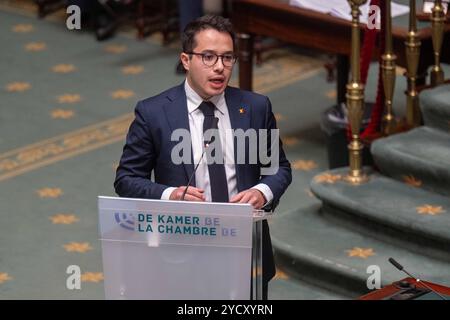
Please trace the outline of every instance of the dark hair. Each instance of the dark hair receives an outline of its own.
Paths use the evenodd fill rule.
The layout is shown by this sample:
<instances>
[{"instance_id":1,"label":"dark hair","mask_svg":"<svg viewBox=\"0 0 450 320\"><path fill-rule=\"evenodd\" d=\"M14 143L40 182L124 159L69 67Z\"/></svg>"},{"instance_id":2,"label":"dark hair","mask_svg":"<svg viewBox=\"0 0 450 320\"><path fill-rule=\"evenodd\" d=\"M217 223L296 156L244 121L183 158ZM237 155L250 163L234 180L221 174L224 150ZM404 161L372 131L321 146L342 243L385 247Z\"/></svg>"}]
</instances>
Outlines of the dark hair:
<instances>
[{"instance_id":1,"label":"dark hair","mask_svg":"<svg viewBox=\"0 0 450 320\"><path fill-rule=\"evenodd\" d=\"M205 15L187 24L181 37L182 45L183 52L192 52L197 44L196 45L195 39L195 35L201 31L209 29L213 29L222 32L227 32L231 36L233 43L233 49L234 47L235 35L230 20L218 15Z\"/></svg>"}]
</instances>

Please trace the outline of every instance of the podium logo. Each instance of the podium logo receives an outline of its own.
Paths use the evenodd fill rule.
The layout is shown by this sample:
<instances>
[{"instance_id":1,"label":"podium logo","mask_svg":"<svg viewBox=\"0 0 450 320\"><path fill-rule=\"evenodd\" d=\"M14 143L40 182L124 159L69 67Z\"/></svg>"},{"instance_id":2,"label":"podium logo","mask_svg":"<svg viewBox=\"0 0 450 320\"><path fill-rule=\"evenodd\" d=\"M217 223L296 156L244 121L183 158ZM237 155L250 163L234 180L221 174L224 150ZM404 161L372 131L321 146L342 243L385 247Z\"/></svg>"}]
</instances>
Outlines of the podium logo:
<instances>
[{"instance_id":1,"label":"podium logo","mask_svg":"<svg viewBox=\"0 0 450 320\"><path fill-rule=\"evenodd\" d=\"M128 230L134 231L135 229L135 218L133 214L121 213L115 213L115 219L118 225Z\"/></svg>"}]
</instances>

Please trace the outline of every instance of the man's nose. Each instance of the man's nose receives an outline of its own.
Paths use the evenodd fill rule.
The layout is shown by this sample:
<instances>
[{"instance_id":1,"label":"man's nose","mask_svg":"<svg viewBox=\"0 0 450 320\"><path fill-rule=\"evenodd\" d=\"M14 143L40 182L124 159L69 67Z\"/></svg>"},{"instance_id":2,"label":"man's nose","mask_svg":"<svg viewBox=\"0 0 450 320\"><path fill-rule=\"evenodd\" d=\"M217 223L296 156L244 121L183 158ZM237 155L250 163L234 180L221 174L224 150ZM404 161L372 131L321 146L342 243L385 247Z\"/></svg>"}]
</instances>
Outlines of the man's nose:
<instances>
[{"instance_id":1,"label":"man's nose","mask_svg":"<svg viewBox=\"0 0 450 320\"><path fill-rule=\"evenodd\" d=\"M214 71L219 71L219 72L223 70L224 68L222 57L218 57L218 59L215 65L214 66Z\"/></svg>"}]
</instances>

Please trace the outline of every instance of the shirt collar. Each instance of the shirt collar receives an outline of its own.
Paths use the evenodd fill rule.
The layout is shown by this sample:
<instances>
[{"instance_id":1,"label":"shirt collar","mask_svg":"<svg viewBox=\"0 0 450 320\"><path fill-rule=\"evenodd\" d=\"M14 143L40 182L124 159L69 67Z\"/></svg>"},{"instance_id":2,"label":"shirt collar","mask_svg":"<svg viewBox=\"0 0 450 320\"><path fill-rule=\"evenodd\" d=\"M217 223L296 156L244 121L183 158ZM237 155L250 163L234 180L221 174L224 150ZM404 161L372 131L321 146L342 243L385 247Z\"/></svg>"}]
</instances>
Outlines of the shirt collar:
<instances>
[{"instance_id":1,"label":"shirt collar","mask_svg":"<svg viewBox=\"0 0 450 320\"><path fill-rule=\"evenodd\" d=\"M188 83L187 78L185 81L185 89L187 100L191 103L188 103L188 112L191 113L198 109L198 108L203 101L203 100L198 94ZM213 96L208 100L213 103L219 111L223 114L225 114L226 109L225 111L226 106L224 96L224 92L219 95Z\"/></svg>"}]
</instances>

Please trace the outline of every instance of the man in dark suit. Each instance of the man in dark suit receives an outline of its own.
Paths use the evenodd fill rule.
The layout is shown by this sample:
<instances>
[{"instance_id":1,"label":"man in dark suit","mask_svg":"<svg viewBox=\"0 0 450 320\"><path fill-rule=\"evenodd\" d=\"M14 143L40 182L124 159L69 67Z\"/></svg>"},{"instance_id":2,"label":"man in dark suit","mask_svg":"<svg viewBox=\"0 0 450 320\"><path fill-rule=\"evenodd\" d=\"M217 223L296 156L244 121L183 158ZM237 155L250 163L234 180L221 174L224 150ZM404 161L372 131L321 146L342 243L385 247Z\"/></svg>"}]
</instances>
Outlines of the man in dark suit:
<instances>
[{"instance_id":1,"label":"man in dark suit","mask_svg":"<svg viewBox=\"0 0 450 320\"><path fill-rule=\"evenodd\" d=\"M250 141L243 144L237 144L235 139L225 139L227 130L241 129L246 132L250 130L268 130L268 137L258 139L271 139L271 129L276 129L276 123L269 99L261 95L228 86L233 66L236 61L234 46L234 35L230 21L219 16L204 16L188 24L182 36L183 51L180 57L186 72L186 79L182 84L153 97L140 101L135 108L135 118L129 130L114 184L116 192L122 197L175 200L249 203L256 209L274 210L292 179L290 164L286 158L278 137L276 144L268 143L265 151L260 149L261 143L249 147ZM268 281L276 274L268 225L264 221L263 228L263 294L266 299ZM173 158L178 142L171 139L173 131L183 129L189 134L191 150L185 162L181 163ZM210 161L212 153L205 159L203 150L209 146L204 139L214 145L223 161ZM276 159L269 164L260 158L261 150L268 155L277 155ZM218 135L211 140L204 138L209 129L215 129ZM265 170L276 162L275 170L269 174L264 174ZM249 161L255 152L258 156L257 161ZM194 167L196 163L201 163L195 172ZM154 181L150 180L154 170ZM192 181L187 188L190 177Z\"/></svg>"}]
</instances>

